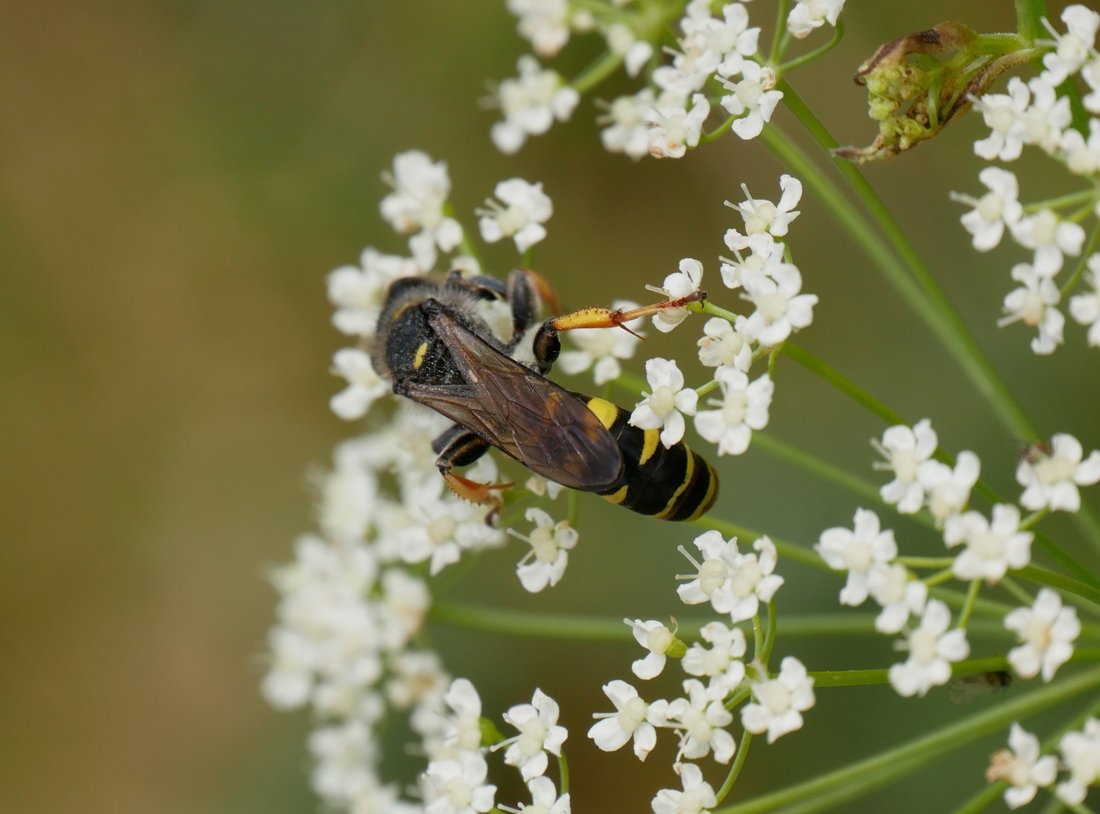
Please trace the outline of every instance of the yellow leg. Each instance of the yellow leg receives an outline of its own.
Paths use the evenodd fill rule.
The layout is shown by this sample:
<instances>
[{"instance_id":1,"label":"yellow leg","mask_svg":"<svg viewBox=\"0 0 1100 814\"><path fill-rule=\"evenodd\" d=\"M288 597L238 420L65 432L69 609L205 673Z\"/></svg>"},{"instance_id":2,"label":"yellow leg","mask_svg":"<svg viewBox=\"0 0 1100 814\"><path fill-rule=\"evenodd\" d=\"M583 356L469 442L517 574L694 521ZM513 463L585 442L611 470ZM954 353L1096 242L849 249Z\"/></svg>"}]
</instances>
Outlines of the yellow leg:
<instances>
[{"instance_id":1,"label":"yellow leg","mask_svg":"<svg viewBox=\"0 0 1100 814\"><path fill-rule=\"evenodd\" d=\"M628 310L593 307L583 309L548 320L547 324L556 332L587 328L605 328L620 327L634 334L626 325L627 322L665 310L684 307L692 302L700 302L705 299L705 292L697 291L683 297Z\"/></svg>"}]
</instances>

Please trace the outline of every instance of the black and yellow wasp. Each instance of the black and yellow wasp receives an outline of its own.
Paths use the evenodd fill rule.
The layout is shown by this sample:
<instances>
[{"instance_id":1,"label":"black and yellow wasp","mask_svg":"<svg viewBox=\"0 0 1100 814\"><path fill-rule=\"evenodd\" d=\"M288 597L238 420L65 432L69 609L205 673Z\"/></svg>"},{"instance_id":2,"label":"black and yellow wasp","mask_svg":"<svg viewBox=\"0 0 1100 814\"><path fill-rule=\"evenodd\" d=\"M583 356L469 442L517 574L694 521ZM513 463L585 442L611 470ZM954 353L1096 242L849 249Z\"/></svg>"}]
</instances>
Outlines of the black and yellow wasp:
<instances>
[{"instance_id":1,"label":"black and yellow wasp","mask_svg":"<svg viewBox=\"0 0 1100 814\"><path fill-rule=\"evenodd\" d=\"M536 323L542 299L552 297L541 278L528 270L515 270L505 283L488 276L465 278L454 272L440 283L424 277L401 278L392 283L379 319L371 359L377 371L392 381L394 392L427 406L456 423L432 442L439 470L453 492L469 500L500 506L495 491L508 485L478 483L456 475L451 469L473 463L492 445L536 473L565 486L594 493L634 511L666 520L691 520L705 513L716 500L718 483L713 467L681 441L667 448L659 443L659 430L643 430L628 424L629 413L605 400L572 392L545 378L560 351L559 332L580 328L625 326L624 322L670 307L681 307L699 295L627 311L591 308ZM494 334L485 316L485 303L492 300L505 301L511 310L511 336L504 341Z\"/></svg>"}]
</instances>

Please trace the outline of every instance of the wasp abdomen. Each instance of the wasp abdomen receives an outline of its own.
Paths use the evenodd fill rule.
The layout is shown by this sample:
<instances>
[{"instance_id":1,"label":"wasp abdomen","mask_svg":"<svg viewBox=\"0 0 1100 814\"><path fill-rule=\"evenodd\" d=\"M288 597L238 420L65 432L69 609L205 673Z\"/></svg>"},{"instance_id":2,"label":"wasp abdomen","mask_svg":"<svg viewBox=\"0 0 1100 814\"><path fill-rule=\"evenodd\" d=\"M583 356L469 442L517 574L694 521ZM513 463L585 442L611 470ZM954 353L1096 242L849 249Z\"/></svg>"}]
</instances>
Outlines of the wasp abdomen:
<instances>
[{"instance_id":1,"label":"wasp abdomen","mask_svg":"<svg viewBox=\"0 0 1100 814\"><path fill-rule=\"evenodd\" d=\"M716 474L708 462L681 441L667 448L660 443L660 430L644 430L628 424L630 413L603 399L589 398L587 405L613 437L623 456L623 475L610 490L599 493L607 500L640 513L668 520L692 520L702 515L712 506L717 496L718 483Z\"/></svg>"}]
</instances>

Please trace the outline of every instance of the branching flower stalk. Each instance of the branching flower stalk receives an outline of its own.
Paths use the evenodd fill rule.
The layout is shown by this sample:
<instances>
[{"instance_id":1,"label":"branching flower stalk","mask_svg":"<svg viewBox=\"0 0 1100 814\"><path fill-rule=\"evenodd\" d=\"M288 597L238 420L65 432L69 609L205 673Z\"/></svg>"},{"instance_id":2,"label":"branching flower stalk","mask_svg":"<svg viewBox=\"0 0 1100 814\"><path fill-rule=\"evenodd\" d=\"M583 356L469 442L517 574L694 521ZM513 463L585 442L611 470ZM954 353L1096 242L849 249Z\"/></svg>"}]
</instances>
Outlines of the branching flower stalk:
<instances>
[{"instance_id":1,"label":"branching flower stalk","mask_svg":"<svg viewBox=\"0 0 1100 814\"><path fill-rule=\"evenodd\" d=\"M491 721L473 678L454 677L432 646L429 622L510 636L635 644L632 677L608 680L587 736L600 751L630 750L641 761L667 740L676 784L651 790L654 814L822 811L858 798L984 735L1004 732L1006 743L959 811L981 811L1001 797L1015 809L1042 794L1079 810L1100 778L1100 581L1087 559L1100 548L1100 527L1086 506L1090 487L1100 482L1100 452L1068 431L1041 438L895 219L851 161L882 160L934 139L947 124L972 109L990 129L973 147L981 159L1004 164L1032 151L1055 163L1074 187L1045 201L1021 201L1017 176L995 163L976 173L982 189L953 193L976 251L990 251L1008 236L1022 251L998 324L1031 328L1030 352L1047 357L1066 342L1064 304L1092 347L1100 342L1100 125L1100 12L1075 4L1052 22L1036 0L1017 0L1017 33L983 35L952 21L887 42L858 70L880 131L869 149L840 148L788 82L790 73L824 59L839 39L843 0L780 0L764 57L758 6L703 0L509 0L520 33L534 50L518 58L518 75L494 86L491 141L506 154L573 116L585 98L622 70L641 89L601 104L602 147L638 161L717 149L726 135L763 140L784 166L773 191L727 190L732 215L716 270L689 256L644 288L668 305L651 309L623 300L575 330L562 329L563 352L548 355L517 315L555 300L544 278L529 275L530 292L482 267L479 243L511 243L525 267L548 235L555 204L542 182L515 177L500 181L475 213L456 211L447 165L415 149L395 156L380 213L407 242L407 255L366 248L357 264L335 269L327 279L335 327L351 341L332 361L346 385L329 403L340 419L370 419L369 430L337 445L330 471L318 479L318 531L298 539L295 560L272 575L279 599L263 693L279 709L310 708L317 723L309 739L313 788L326 808L392 814L569 813L569 739L557 702L538 687ZM489 343L532 383L550 367L630 396L634 407L618 415L592 398L591 413L638 428L648 451L680 450L690 429L704 457L740 456L753 444L851 494L851 524L821 530L815 543L788 540L731 523L721 500L684 535L682 573L668 575L668 590L691 609L678 619L596 619L448 603L442 591L475 557L518 545L517 579L526 591L566 590L569 559L583 556L585 498L512 465L504 475L478 432L399 396L377 332L391 290L452 279ZM1009 436L1030 440L1014 467L1019 495L1000 495L975 451L943 449L930 418L913 421L792 339L812 326L819 297L803 287L825 271L798 254L798 217L804 183L948 351ZM918 698L965 679L999 686L1016 679L1021 692L886 751L748 800L737 792L758 751L811 725L817 697L836 687L887 686L903 698ZM878 482L788 445L769 427L772 401L782 397L789 362L796 363L887 424L871 442ZM892 662L861 669L813 670L794 654L803 637L889 635L898 654ZM789 565L836 573L839 605L875 610L793 616L777 605ZM682 361L656 355L627 370L649 331L695 331L702 381ZM400 716L422 763L414 777L387 776L380 732ZM602 37L606 51L572 81L545 65L576 37ZM783 103L841 171L847 190L771 122ZM1073 718L1041 742L1020 721L1071 703ZM501 802L498 780L507 771L518 772L527 796ZM471 431L458 457L461 478L435 460ZM1058 512L1075 517L1081 538L1046 527ZM922 535L943 545L943 554L903 553ZM412 365L417 370L440 334L426 328ZM913 521L903 533L890 527L900 514ZM1009 72L1004 94L992 89Z\"/></svg>"}]
</instances>

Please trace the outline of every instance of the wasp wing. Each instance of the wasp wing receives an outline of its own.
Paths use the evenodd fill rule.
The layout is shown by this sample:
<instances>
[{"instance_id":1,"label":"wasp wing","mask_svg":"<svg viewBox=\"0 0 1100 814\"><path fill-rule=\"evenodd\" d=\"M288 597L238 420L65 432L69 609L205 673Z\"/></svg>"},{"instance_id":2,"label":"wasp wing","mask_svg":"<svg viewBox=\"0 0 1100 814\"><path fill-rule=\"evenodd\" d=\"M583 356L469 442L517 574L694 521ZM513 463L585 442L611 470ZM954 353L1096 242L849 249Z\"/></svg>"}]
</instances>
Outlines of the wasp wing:
<instances>
[{"instance_id":1,"label":"wasp wing","mask_svg":"<svg viewBox=\"0 0 1100 814\"><path fill-rule=\"evenodd\" d=\"M429 310L429 324L448 347L467 384L459 385L437 385L408 382L401 388L406 396L431 408L457 422L540 475L572 488L598 492L608 490L620 479L623 466L622 455L613 436L579 396L563 388L510 358L453 318L443 307Z\"/></svg>"}]
</instances>

